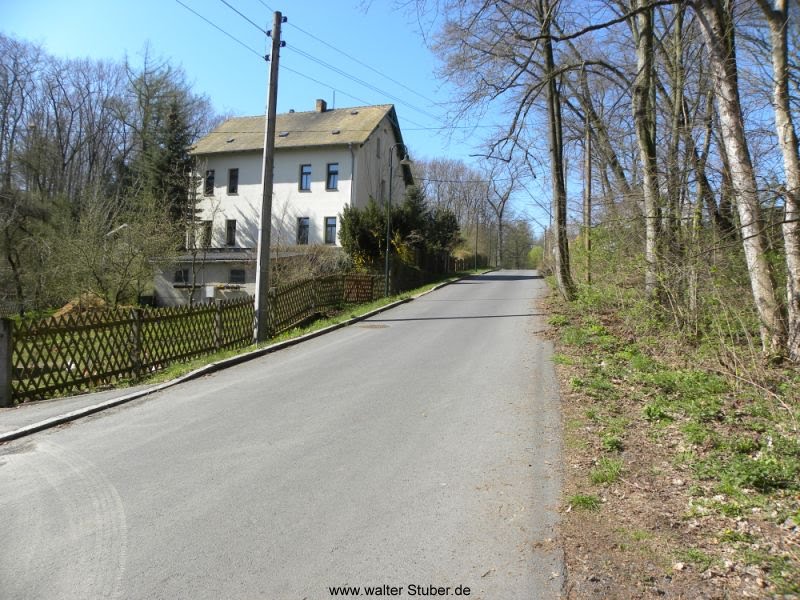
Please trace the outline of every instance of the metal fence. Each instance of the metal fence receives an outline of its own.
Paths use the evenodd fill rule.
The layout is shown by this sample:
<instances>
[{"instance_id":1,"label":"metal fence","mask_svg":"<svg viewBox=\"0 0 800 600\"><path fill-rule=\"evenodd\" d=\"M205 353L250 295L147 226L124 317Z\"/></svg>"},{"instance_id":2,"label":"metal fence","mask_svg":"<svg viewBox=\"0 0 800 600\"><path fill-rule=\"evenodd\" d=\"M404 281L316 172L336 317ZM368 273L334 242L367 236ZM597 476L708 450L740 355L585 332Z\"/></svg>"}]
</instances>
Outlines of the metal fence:
<instances>
[{"instance_id":1,"label":"metal fence","mask_svg":"<svg viewBox=\"0 0 800 600\"><path fill-rule=\"evenodd\" d=\"M38 321L13 321L3 318L0 330L0 406L61 395L67 395L125 380L134 380L178 362L223 349L246 346L251 342L253 333L254 307L253 297L202 305L148 309L108 310L54 317ZM270 320L275 333L280 333L307 319L347 303L371 301L382 293L380 278L369 275L336 275L295 283L277 288L270 301Z\"/></svg>"}]
</instances>

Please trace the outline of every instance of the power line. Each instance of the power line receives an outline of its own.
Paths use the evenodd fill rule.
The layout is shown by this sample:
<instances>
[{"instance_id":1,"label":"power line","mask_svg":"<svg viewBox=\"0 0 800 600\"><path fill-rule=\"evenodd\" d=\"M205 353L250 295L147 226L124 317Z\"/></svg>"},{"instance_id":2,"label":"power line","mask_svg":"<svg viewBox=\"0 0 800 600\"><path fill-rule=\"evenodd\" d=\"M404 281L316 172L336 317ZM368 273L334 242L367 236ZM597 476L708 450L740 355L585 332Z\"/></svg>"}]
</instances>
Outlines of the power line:
<instances>
[{"instance_id":1,"label":"power line","mask_svg":"<svg viewBox=\"0 0 800 600\"><path fill-rule=\"evenodd\" d=\"M427 181L433 183L441 183L464 184L490 184L496 182L505 181L509 181L514 179L510 177L500 178L494 178L490 180L451 180L433 179L420 177L419 179L423 181Z\"/></svg>"},{"instance_id":2,"label":"power line","mask_svg":"<svg viewBox=\"0 0 800 600\"><path fill-rule=\"evenodd\" d=\"M174 0L179 4L196 16L232 40L263 60L267 60L268 58L230 33L196 11L180 0ZM279 68L288 71L353 99L367 106L373 105L368 101L356 96L287 66L282 63ZM229 4L223 0L222 1L227 5L256 27L263 32L263 30ZM412 120L406 119L410 123L417 126L422 130L434 130ZM308 55L309 57L334 70L338 69ZM382 94L386 93L368 84L362 83ZM350 78L346 73L340 71L341 74ZM399 128L399 124L395 121L392 123ZM406 104L403 100L397 99L401 103ZM262 2L265 7L269 8L267 5ZM301 51L299 52L303 54L308 54ZM438 121L438 118L433 118Z\"/></svg>"},{"instance_id":3,"label":"power line","mask_svg":"<svg viewBox=\"0 0 800 600\"><path fill-rule=\"evenodd\" d=\"M190 7L180 0L174 0L187 10L213 27L232 40L257 56L264 61L266 57L262 54L237 38L220 27Z\"/></svg>"},{"instance_id":4,"label":"power line","mask_svg":"<svg viewBox=\"0 0 800 600\"><path fill-rule=\"evenodd\" d=\"M408 107L417 112L439 122L441 118L406 101L401 98L371 84L370 83L347 72L294 46L287 46L287 49L299 54L308 59L369 89Z\"/></svg>"},{"instance_id":5,"label":"power line","mask_svg":"<svg viewBox=\"0 0 800 600\"><path fill-rule=\"evenodd\" d=\"M552 214L549 208L536 199L530 191L525 184L520 181L520 184L525 191L530 197L533 202L535 203L548 214L548 216L552 221Z\"/></svg>"},{"instance_id":6,"label":"power line","mask_svg":"<svg viewBox=\"0 0 800 600\"><path fill-rule=\"evenodd\" d=\"M421 98L433 104L438 104L433 100L400 82L390 77L384 73L333 45L325 41L313 34L290 22L287 24L303 33L360 65L383 77L389 81L411 92Z\"/></svg>"},{"instance_id":7,"label":"power line","mask_svg":"<svg viewBox=\"0 0 800 600\"><path fill-rule=\"evenodd\" d=\"M267 36L267 31L253 21L237 9L226 0L219 0L224 4L241 17L256 28L260 32Z\"/></svg>"},{"instance_id":8,"label":"power line","mask_svg":"<svg viewBox=\"0 0 800 600\"><path fill-rule=\"evenodd\" d=\"M271 7L261 0L258 0L261 4L271 12L275 12Z\"/></svg>"},{"instance_id":9,"label":"power line","mask_svg":"<svg viewBox=\"0 0 800 600\"><path fill-rule=\"evenodd\" d=\"M343 91L336 88L326 83L309 76L301 72L291 68L281 63L280 69L288 71L305 78L318 84L329 88L337 92L345 95L352 98L365 105L371 105L371 103L367 101Z\"/></svg>"},{"instance_id":10,"label":"power line","mask_svg":"<svg viewBox=\"0 0 800 600\"><path fill-rule=\"evenodd\" d=\"M425 127L421 126L419 127L405 127L402 131L439 131L452 129L469 128L473 126L455 126ZM284 131L302 133L329 133L331 130L322 130L304 129L300 130L292 129L282 130ZM210 132L220 134L230 133L243 134L250 134L263 133L258 131L252 131L238 130L236 131ZM371 131L371 129L347 128L338 128L342 132L350 132ZM350 96L339 90L335 90L343 94ZM327 85L322 82L317 82L323 85ZM477 126L479 127L494 127L488 126ZM292 72L297 73L297 71L292 70ZM356 107L347 107L351 109Z\"/></svg>"},{"instance_id":11,"label":"power line","mask_svg":"<svg viewBox=\"0 0 800 600\"><path fill-rule=\"evenodd\" d=\"M297 47L291 45L286 48L306 58L371 90L394 100L435 121L441 122L439 117L376 86ZM264 35L268 35L267 31L260 26L236 8L226 0L220 1ZM328 43L300 28L295 28L316 39L327 46L338 51L373 71L382 75L379 71L354 58ZM412 89L388 77L387 78L406 89L413 91ZM427 100L436 103L429 99L425 98Z\"/></svg>"}]
</instances>

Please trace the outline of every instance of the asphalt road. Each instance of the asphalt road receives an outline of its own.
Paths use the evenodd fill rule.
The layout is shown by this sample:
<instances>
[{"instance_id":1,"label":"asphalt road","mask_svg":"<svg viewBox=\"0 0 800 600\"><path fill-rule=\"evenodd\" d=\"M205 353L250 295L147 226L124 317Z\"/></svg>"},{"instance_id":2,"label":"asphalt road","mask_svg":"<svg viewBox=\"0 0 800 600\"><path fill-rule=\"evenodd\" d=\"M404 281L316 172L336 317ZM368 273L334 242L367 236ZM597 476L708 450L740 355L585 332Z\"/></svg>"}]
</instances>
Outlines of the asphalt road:
<instances>
[{"instance_id":1,"label":"asphalt road","mask_svg":"<svg viewBox=\"0 0 800 600\"><path fill-rule=\"evenodd\" d=\"M364 322L68 425L0 446L0 599L251 599L290 600L366 597L366 586L383 586L384 597L464 597L500 600L557 598L563 579L561 555L553 539L560 481L559 408L549 344L536 334L545 326L535 304L546 285L530 271L503 271L458 282ZM331 593L333 586L358 586L361 596Z\"/></svg>"}]
</instances>

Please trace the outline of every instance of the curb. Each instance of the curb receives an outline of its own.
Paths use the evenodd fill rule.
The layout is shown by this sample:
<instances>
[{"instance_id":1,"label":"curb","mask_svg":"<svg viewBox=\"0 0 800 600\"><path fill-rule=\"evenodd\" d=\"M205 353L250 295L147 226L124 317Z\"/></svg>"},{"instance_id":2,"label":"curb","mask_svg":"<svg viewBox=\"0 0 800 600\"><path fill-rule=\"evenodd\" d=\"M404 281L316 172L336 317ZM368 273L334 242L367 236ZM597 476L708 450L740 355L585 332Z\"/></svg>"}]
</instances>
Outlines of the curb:
<instances>
[{"instance_id":1,"label":"curb","mask_svg":"<svg viewBox=\"0 0 800 600\"><path fill-rule=\"evenodd\" d=\"M85 407L8 432L0 435L0 444L10 441L97 413L164 390L181 383L196 379L201 377L295 345L356 323L431 293L463 278L459 278L441 283L426 291L411 297L396 301L359 316L292 339L280 342L226 359L211 363L172 380L146 390L142 390L90 406Z\"/></svg>"}]
</instances>

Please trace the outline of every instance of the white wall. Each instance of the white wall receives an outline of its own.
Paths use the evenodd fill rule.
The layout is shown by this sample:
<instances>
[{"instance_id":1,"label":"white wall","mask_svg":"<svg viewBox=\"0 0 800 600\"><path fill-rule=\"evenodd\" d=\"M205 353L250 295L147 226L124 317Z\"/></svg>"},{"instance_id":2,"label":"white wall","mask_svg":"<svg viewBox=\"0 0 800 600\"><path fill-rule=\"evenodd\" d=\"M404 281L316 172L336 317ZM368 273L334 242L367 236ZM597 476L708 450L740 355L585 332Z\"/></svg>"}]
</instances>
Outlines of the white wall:
<instances>
[{"instance_id":1,"label":"white wall","mask_svg":"<svg viewBox=\"0 0 800 600\"><path fill-rule=\"evenodd\" d=\"M340 229L339 216L348 203L363 208L371 197L383 204L388 198L390 147L397 142L391 124L386 117L362 146L330 146L313 149L282 149L276 152L272 214L272 245L290 246L296 244L298 217L309 217L309 244L324 244L326 217L337 217L337 234L335 245L340 246L338 236ZM209 168L215 170L215 188L212 196L203 196L204 182L198 186L198 196L201 200L199 219L213 221L212 248L225 248L226 219L237 220L236 248L256 249L262 192L261 177L263 157L261 151L234 153L221 153L198 158L197 170L202 177ZM156 291L161 301L167 303L186 303L186 292L172 284L173 268L156 277ZM207 262L204 272L198 273L198 279L207 284L227 283L230 268L242 268L241 263L220 262ZM405 189L396 149L393 161L392 201L395 205L403 201ZM338 190L326 190L327 163L339 163ZM304 163L312 166L310 191L299 191L300 168ZM238 194L227 194L229 168L239 168ZM241 291L254 294L255 268L252 264L246 271L246 282ZM218 298L229 293L218 290ZM381 181L386 182L383 195Z\"/></svg>"},{"instance_id":2,"label":"white wall","mask_svg":"<svg viewBox=\"0 0 800 600\"><path fill-rule=\"evenodd\" d=\"M397 141L394 135L394 131L388 119L384 118L360 149L357 160L356 169L356 179L354 206L364 207L372 196L380 205L388 200L389 184L389 155L390 149ZM393 181L392 196L393 205L403 201L405 191L405 187L396 149L394 150L392 179ZM381 193L381 181L385 181L384 194Z\"/></svg>"},{"instance_id":3,"label":"white wall","mask_svg":"<svg viewBox=\"0 0 800 600\"><path fill-rule=\"evenodd\" d=\"M276 156L274 172L274 188L272 214L272 244L291 245L296 244L297 218L309 217L309 244L324 244L325 217L337 217L337 246L338 242L338 216L350 201L351 189L351 155L347 147L320 150L281 150ZM261 186L262 154L258 152L213 155L204 158L197 168L202 176L208 168L215 170L215 187L213 197L202 197L200 219L214 221L212 247L223 247L225 242L225 221L232 218L237 221L236 247L255 248L257 244L258 221L261 205ZM339 189L331 191L325 189L328 163L339 163ZM311 191L298 190L301 164L312 164ZM239 168L238 195L227 194L229 168ZM202 195L203 187L201 182L198 193Z\"/></svg>"},{"instance_id":4,"label":"white wall","mask_svg":"<svg viewBox=\"0 0 800 600\"><path fill-rule=\"evenodd\" d=\"M296 244L297 224L298 217L309 217L309 244L324 244L325 217L337 217L337 235L335 245L340 245L338 240L339 224L339 215L350 201L351 195L352 163L350 150L346 147L315 150L304 149L292 150L282 150L277 154L274 175L273 220L273 244L292 245ZM326 190L327 167L328 163L339 163L339 178L338 189L333 191ZM311 164L311 191L299 191L300 168L302 164Z\"/></svg>"},{"instance_id":5,"label":"white wall","mask_svg":"<svg viewBox=\"0 0 800 600\"><path fill-rule=\"evenodd\" d=\"M337 238L335 243L338 247L339 216L347 203L363 208L371 197L381 204L388 200L390 147L397 142L389 120L385 118L362 146L346 147L326 147L314 149L283 149L276 152L272 217L272 245L295 245L297 233L297 218L309 217L309 244L324 244L325 217L337 217ZM215 188L213 197L202 197L203 182L197 191L203 199L201 219L214 221L212 247L223 247L225 242L225 221L232 218L237 221L236 247L256 248L261 195L262 152L219 154L204 157L198 165L198 170L202 176L207 169L215 169ZM396 148L393 160L392 202L398 205L404 198L405 188ZM339 182L337 191L325 190L328 163L339 163ZM300 168L301 164L312 164L311 191L299 191ZM238 195L227 194L229 168L239 168ZM351 189L354 174L357 182Z\"/></svg>"},{"instance_id":6,"label":"white wall","mask_svg":"<svg viewBox=\"0 0 800 600\"><path fill-rule=\"evenodd\" d=\"M194 298L195 303L207 301L206 283L215 286L214 293L214 299L230 299L255 294L255 284L256 270L254 264L239 262L207 262L202 266L197 264L196 287ZM165 267L155 273L154 286L158 304L170 306L187 304L189 288L182 285L175 286L174 279L175 271L182 268L191 270L191 264L184 263ZM227 285L231 269L245 269L245 283L238 285Z\"/></svg>"}]
</instances>

